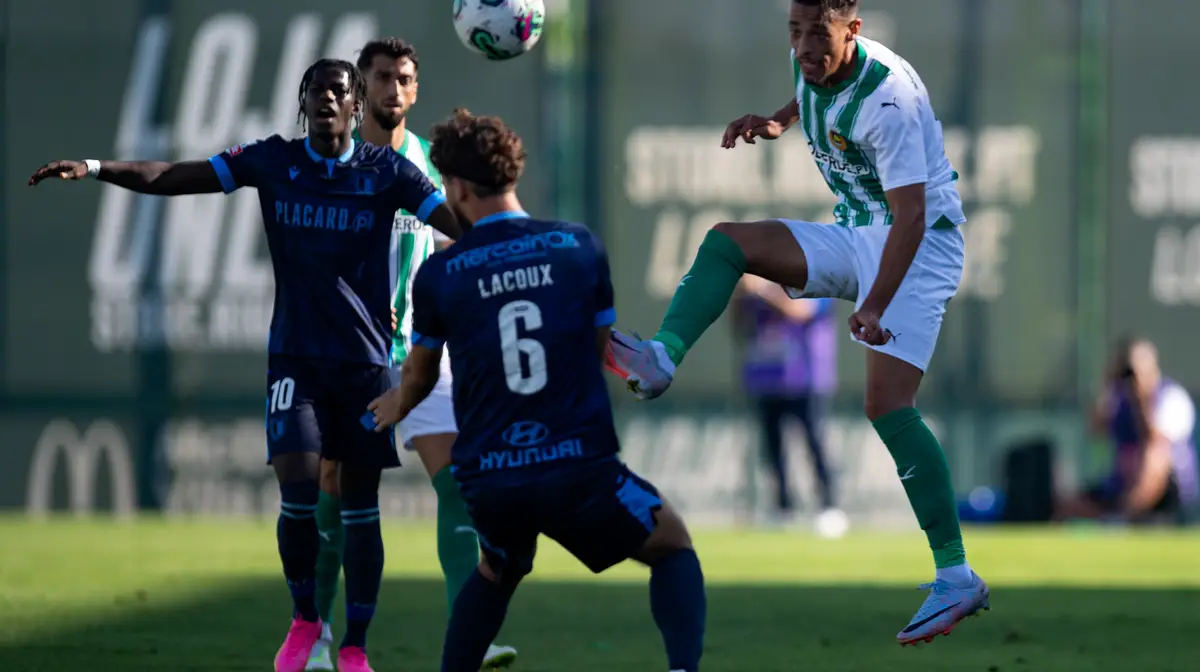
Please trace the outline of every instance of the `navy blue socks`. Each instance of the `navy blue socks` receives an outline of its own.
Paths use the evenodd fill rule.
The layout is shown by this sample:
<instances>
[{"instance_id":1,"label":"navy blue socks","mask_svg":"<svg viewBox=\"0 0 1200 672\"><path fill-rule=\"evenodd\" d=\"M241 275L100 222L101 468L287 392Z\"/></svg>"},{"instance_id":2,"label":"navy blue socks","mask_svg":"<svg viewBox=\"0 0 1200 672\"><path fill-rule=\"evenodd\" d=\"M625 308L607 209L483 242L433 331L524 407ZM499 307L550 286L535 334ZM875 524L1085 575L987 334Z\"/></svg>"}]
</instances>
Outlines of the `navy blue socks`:
<instances>
[{"instance_id":1,"label":"navy blue socks","mask_svg":"<svg viewBox=\"0 0 1200 672\"><path fill-rule=\"evenodd\" d=\"M676 552L662 559L651 568L650 597L652 615L662 635L668 658L669 668L672 672L697 672L702 653L706 616L706 597L702 570L696 553L691 548Z\"/></svg>"},{"instance_id":2,"label":"navy blue socks","mask_svg":"<svg viewBox=\"0 0 1200 672\"><path fill-rule=\"evenodd\" d=\"M314 622L319 619L315 601L315 583L316 563L319 550L319 539L315 516L319 494L318 483L310 482L281 484L281 510L277 526L277 542L284 573L294 601L294 614L306 621Z\"/></svg>"},{"instance_id":3,"label":"navy blue socks","mask_svg":"<svg viewBox=\"0 0 1200 672\"><path fill-rule=\"evenodd\" d=\"M373 617L381 583L384 565L384 547L380 528L379 499L377 490L361 493L342 492L341 505L341 516L344 533L344 548L343 563L345 578L346 629L341 646L365 647L368 628Z\"/></svg>"},{"instance_id":4,"label":"navy blue socks","mask_svg":"<svg viewBox=\"0 0 1200 672\"><path fill-rule=\"evenodd\" d=\"M458 593L450 619L444 644L441 672L478 672L488 648L495 639L503 624L509 603L515 591L515 587L508 587L489 581L476 569L466 581Z\"/></svg>"}]
</instances>

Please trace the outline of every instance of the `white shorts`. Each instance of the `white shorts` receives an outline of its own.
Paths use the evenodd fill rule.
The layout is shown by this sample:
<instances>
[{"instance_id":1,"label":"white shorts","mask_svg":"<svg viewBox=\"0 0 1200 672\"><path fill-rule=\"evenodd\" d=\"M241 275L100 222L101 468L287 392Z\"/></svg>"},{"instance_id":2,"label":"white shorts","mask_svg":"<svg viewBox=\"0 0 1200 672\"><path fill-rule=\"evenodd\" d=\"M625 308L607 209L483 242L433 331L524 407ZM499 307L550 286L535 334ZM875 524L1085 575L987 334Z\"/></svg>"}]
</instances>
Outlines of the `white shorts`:
<instances>
[{"instance_id":1,"label":"white shorts","mask_svg":"<svg viewBox=\"0 0 1200 672\"><path fill-rule=\"evenodd\" d=\"M452 380L449 368L449 358L443 355L440 376L434 389L395 429L397 442L403 444L407 450L412 450L412 440L417 437L441 434L458 434L458 429L454 413L452 397Z\"/></svg>"},{"instance_id":2,"label":"white shorts","mask_svg":"<svg viewBox=\"0 0 1200 672\"><path fill-rule=\"evenodd\" d=\"M957 227L943 229L928 229L908 273L890 304L881 317L881 325L895 336L884 346L866 346L912 364L925 372L933 354L947 304L957 291L963 271L965 248L961 230ZM877 274L883 249L890 227L876 226L855 228L791 220L780 220L790 229L804 252L808 268L808 283L803 289L785 288L792 298L837 298L852 301L859 307L871 288Z\"/></svg>"}]
</instances>

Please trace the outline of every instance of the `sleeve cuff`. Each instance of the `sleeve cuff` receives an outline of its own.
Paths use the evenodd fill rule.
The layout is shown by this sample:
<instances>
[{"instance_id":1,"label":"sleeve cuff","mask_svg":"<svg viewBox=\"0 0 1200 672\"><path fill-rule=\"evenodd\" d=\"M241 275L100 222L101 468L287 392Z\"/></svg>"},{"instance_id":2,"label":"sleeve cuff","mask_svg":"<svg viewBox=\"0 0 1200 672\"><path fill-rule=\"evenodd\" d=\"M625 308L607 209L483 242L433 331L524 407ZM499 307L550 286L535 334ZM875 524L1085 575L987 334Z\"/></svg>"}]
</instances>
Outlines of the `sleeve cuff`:
<instances>
[{"instance_id":1,"label":"sleeve cuff","mask_svg":"<svg viewBox=\"0 0 1200 672\"><path fill-rule=\"evenodd\" d=\"M445 195L440 191L435 191L428 196L423 202L415 214L419 221L426 222L433 210L446 201Z\"/></svg>"},{"instance_id":2,"label":"sleeve cuff","mask_svg":"<svg viewBox=\"0 0 1200 672\"><path fill-rule=\"evenodd\" d=\"M213 168L217 176L223 191L227 194L237 190L238 186L231 173L224 159L219 155L215 155L209 159L209 163Z\"/></svg>"},{"instance_id":3,"label":"sleeve cuff","mask_svg":"<svg viewBox=\"0 0 1200 672\"><path fill-rule=\"evenodd\" d=\"M605 327L614 325L616 321L616 313L615 308L608 308L608 309L598 312L595 317L595 322L594 326L597 328Z\"/></svg>"},{"instance_id":4,"label":"sleeve cuff","mask_svg":"<svg viewBox=\"0 0 1200 672\"><path fill-rule=\"evenodd\" d=\"M443 347L445 342L442 340L420 334L415 331L412 334L412 344L417 345L431 349L438 349Z\"/></svg>"}]
</instances>

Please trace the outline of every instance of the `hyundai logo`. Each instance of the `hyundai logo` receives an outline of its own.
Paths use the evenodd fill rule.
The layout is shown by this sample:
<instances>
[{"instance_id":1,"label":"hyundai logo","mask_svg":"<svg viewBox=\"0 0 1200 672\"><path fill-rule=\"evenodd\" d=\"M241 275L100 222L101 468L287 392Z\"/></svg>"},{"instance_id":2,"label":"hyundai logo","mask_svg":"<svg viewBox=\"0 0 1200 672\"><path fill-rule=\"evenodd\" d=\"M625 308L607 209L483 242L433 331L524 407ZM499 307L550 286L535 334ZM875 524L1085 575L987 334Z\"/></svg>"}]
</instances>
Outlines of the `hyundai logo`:
<instances>
[{"instance_id":1,"label":"hyundai logo","mask_svg":"<svg viewBox=\"0 0 1200 672\"><path fill-rule=\"evenodd\" d=\"M509 444L516 447L530 447L543 443L549 436L549 428L544 424L533 421L518 421L509 426L503 433L502 438Z\"/></svg>"}]
</instances>

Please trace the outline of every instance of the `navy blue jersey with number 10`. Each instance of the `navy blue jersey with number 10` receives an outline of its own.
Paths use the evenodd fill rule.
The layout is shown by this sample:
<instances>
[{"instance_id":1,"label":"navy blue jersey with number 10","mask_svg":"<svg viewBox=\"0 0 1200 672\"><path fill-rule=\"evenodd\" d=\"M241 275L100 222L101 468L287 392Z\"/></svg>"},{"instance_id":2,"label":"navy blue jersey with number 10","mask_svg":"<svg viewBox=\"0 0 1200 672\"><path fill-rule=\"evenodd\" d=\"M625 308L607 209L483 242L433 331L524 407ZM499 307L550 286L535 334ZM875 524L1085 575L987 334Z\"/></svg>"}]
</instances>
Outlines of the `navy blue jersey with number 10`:
<instances>
[{"instance_id":1,"label":"navy blue jersey with number 10","mask_svg":"<svg viewBox=\"0 0 1200 672\"><path fill-rule=\"evenodd\" d=\"M448 348L454 380L454 406L459 429L452 456L455 473L466 494L474 484L519 485L615 457L618 447L607 389L596 344L596 329L616 322L607 256L598 238L582 225L532 219L524 213L509 211L480 220L455 245L430 257L419 269L413 285L413 344Z\"/></svg>"},{"instance_id":2,"label":"navy blue jersey with number 10","mask_svg":"<svg viewBox=\"0 0 1200 672\"><path fill-rule=\"evenodd\" d=\"M423 222L445 197L409 160L388 148L354 142L339 159L326 159L315 153L307 140L285 140L276 134L264 140L234 147L209 159L226 194L242 187L256 187L275 276L275 296L268 348L271 355L318 358L388 367L392 343L391 312L394 293L390 239L394 214L400 208L416 214Z\"/></svg>"}]
</instances>

